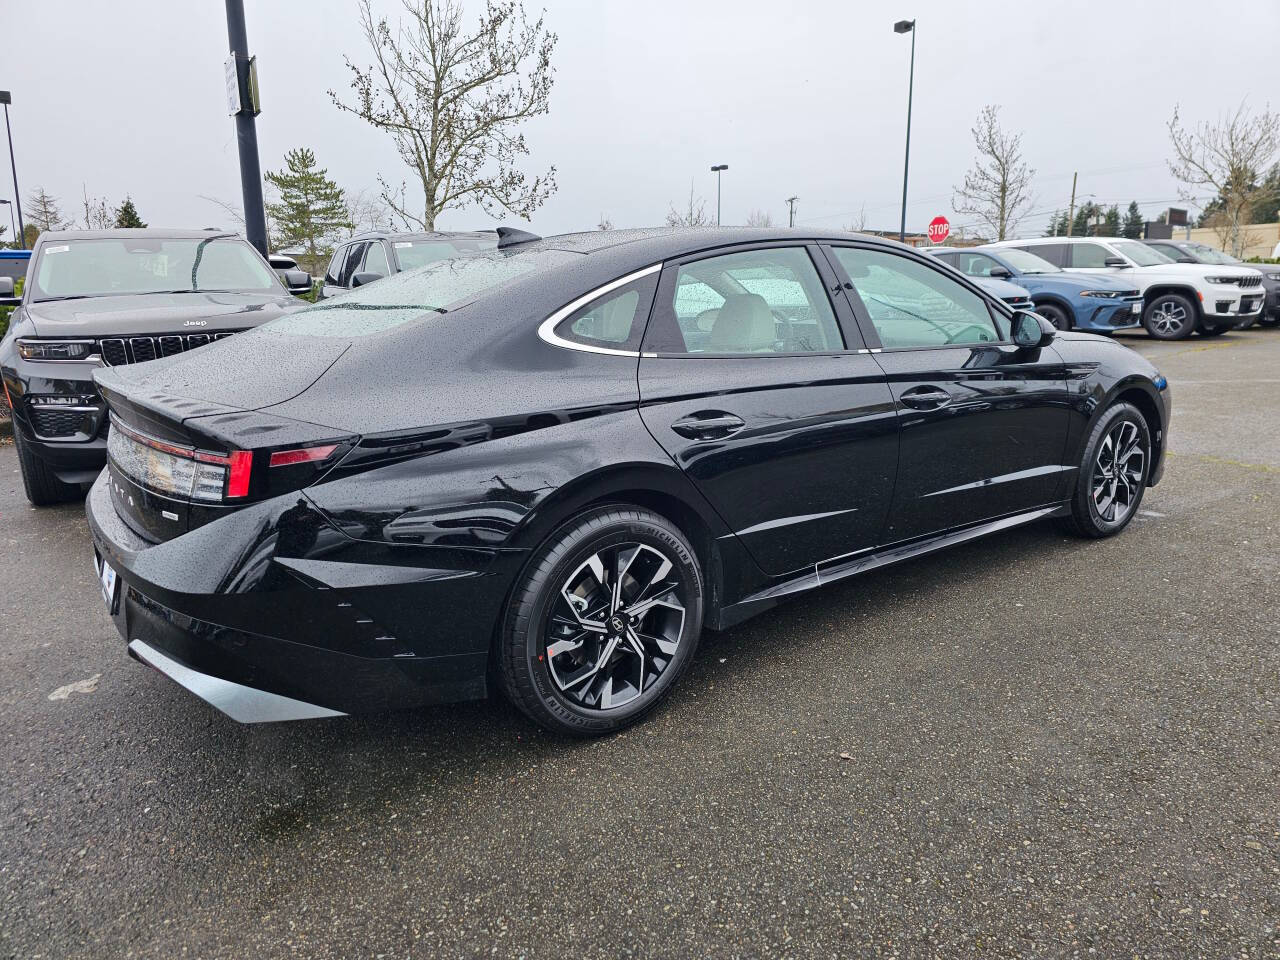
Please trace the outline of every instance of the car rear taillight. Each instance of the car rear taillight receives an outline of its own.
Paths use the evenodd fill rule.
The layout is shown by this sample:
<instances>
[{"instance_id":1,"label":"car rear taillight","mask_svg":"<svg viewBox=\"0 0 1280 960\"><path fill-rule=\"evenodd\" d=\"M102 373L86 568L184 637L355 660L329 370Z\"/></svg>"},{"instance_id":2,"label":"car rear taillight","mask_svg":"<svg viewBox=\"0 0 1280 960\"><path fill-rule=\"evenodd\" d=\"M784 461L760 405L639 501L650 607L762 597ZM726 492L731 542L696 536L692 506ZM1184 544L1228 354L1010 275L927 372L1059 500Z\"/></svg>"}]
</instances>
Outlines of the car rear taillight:
<instances>
[{"instance_id":1,"label":"car rear taillight","mask_svg":"<svg viewBox=\"0 0 1280 960\"><path fill-rule=\"evenodd\" d=\"M252 469L253 454L249 451L232 451L227 459L229 468L226 494L227 498L243 498L249 494L249 485Z\"/></svg>"},{"instance_id":2,"label":"car rear taillight","mask_svg":"<svg viewBox=\"0 0 1280 960\"><path fill-rule=\"evenodd\" d=\"M189 500L211 503L248 496L253 454L248 451L232 451L226 454L207 451L159 439L128 426L113 416L108 441L108 455L117 468L141 486L163 494Z\"/></svg>"}]
</instances>

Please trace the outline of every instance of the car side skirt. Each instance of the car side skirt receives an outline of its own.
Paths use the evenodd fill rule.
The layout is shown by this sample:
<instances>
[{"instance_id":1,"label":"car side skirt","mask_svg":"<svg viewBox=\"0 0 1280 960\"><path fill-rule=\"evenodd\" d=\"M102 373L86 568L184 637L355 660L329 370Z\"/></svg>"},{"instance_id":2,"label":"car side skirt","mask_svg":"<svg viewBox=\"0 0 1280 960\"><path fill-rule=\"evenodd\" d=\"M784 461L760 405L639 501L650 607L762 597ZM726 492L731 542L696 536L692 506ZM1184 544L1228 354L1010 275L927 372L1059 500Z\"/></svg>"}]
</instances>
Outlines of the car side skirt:
<instances>
[{"instance_id":1,"label":"car side skirt","mask_svg":"<svg viewBox=\"0 0 1280 960\"><path fill-rule=\"evenodd\" d=\"M859 574L1042 519L1068 515L1070 508L1066 502L1049 505L1009 516L991 520L902 544L889 546L878 551L868 550L857 554L829 559L798 575L722 608L713 629L724 630L770 608L786 598Z\"/></svg>"}]
</instances>

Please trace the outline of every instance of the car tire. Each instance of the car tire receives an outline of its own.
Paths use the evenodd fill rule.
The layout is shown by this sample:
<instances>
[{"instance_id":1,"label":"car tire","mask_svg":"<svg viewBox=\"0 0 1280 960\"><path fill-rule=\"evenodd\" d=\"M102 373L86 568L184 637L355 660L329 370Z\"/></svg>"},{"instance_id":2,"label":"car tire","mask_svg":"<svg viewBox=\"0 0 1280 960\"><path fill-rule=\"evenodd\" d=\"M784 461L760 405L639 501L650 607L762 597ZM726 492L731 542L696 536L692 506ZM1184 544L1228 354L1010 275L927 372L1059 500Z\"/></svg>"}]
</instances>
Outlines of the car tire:
<instances>
[{"instance_id":1,"label":"car tire","mask_svg":"<svg viewBox=\"0 0 1280 960\"><path fill-rule=\"evenodd\" d=\"M1272 327L1280 325L1280 314L1272 314L1265 316L1260 316L1257 320L1258 325L1264 327Z\"/></svg>"},{"instance_id":2,"label":"car tire","mask_svg":"<svg viewBox=\"0 0 1280 960\"><path fill-rule=\"evenodd\" d=\"M497 643L498 677L501 687L515 706L538 724L554 732L580 737L607 735L641 719L665 697L692 658L699 640L703 615L704 582L697 556L683 532L664 517L640 507L612 505L590 510L561 526L533 553L513 592Z\"/></svg>"},{"instance_id":3,"label":"car tire","mask_svg":"<svg viewBox=\"0 0 1280 960\"><path fill-rule=\"evenodd\" d=\"M1062 307L1049 303L1044 303L1035 305L1035 311L1049 321L1058 331L1066 331L1072 329L1073 324L1069 315Z\"/></svg>"},{"instance_id":4,"label":"car tire","mask_svg":"<svg viewBox=\"0 0 1280 960\"><path fill-rule=\"evenodd\" d=\"M1178 340L1189 336L1197 326L1197 308L1189 298L1181 294L1170 293L1157 296L1146 307L1143 314L1143 324L1149 335L1157 339L1166 340Z\"/></svg>"},{"instance_id":5,"label":"car tire","mask_svg":"<svg viewBox=\"0 0 1280 960\"><path fill-rule=\"evenodd\" d=\"M1070 515L1063 520L1070 533L1089 538L1100 538L1114 535L1125 528L1138 511L1151 469L1152 446L1149 427L1141 412L1130 403L1118 403L1107 409L1090 432L1077 474L1076 488L1070 501ZM1116 463L1117 450L1121 459Z\"/></svg>"},{"instance_id":6,"label":"car tire","mask_svg":"<svg viewBox=\"0 0 1280 960\"><path fill-rule=\"evenodd\" d=\"M20 428L14 423L14 439L26 496L30 503L35 506L47 506L65 502L77 498L81 491L79 486L65 483L58 478L50 466L42 459L32 453L26 445Z\"/></svg>"}]
</instances>

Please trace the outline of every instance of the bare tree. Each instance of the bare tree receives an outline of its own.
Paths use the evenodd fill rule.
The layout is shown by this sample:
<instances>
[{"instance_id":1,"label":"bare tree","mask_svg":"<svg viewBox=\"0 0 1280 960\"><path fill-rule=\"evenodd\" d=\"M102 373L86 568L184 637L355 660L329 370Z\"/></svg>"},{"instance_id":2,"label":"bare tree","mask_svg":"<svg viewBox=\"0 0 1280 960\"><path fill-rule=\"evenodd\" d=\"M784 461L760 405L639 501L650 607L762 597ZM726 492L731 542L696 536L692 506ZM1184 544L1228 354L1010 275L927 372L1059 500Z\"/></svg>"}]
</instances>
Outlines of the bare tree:
<instances>
[{"instance_id":1,"label":"bare tree","mask_svg":"<svg viewBox=\"0 0 1280 960\"><path fill-rule=\"evenodd\" d=\"M608 231L614 229L614 224L607 214L601 212L597 226L597 229L601 231Z\"/></svg>"},{"instance_id":2,"label":"bare tree","mask_svg":"<svg viewBox=\"0 0 1280 960\"><path fill-rule=\"evenodd\" d=\"M59 230L71 224L64 220L57 200L46 192L43 187L37 186L28 196L24 210L27 223L36 227L38 232Z\"/></svg>"},{"instance_id":3,"label":"bare tree","mask_svg":"<svg viewBox=\"0 0 1280 960\"><path fill-rule=\"evenodd\" d=\"M847 232L860 233L865 231L867 221L865 203L861 207L858 215L846 228Z\"/></svg>"},{"instance_id":4,"label":"bare tree","mask_svg":"<svg viewBox=\"0 0 1280 960\"><path fill-rule=\"evenodd\" d=\"M1270 198L1273 188L1257 183L1258 172L1269 166L1280 153L1280 116L1266 109L1254 117L1242 102L1234 113L1215 122L1202 121L1191 129L1183 128L1177 107L1167 126L1175 156L1169 163L1170 172L1185 185L1184 198L1191 199L1195 188L1213 187L1223 207L1210 221L1226 248L1235 256L1240 256L1249 239L1244 229L1249 223L1254 205Z\"/></svg>"},{"instance_id":5,"label":"bare tree","mask_svg":"<svg viewBox=\"0 0 1280 960\"><path fill-rule=\"evenodd\" d=\"M980 112L972 133L979 155L973 166L965 175L963 185L954 189L953 207L959 213L975 216L995 234L997 240L1007 239L1031 202L1030 187L1035 171L1027 166L1021 154L1021 134L1013 135L1003 133L998 120L999 106L987 105Z\"/></svg>"},{"instance_id":6,"label":"bare tree","mask_svg":"<svg viewBox=\"0 0 1280 960\"><path fill-rule=\"evenodd\" d=\"M687 210L683 211L677 210L672 202L669 206L669 210L665 219L666 225L674 227L700 227L709 226L714 223L714 217L706 211L706 202L700 197L695 197L693 186L691 181Z\"/></svg>"},{"instance_id":7,"label":"bare tree","mask_svg":"<svg viewBox=\"0 0 1280 960\"><path fill-rule=\"evenodd\" d=\"M530 24L519 0L488 0L472 34L463 33L461 0L401 0L409 19L392 30L385 18L375 20L369 0L359 0L361 25L376 62L364 69L348 60L354 103L343 102L333 90L328 92L336 106L365 120L391 136L400 156L420 183L424 201L421 215L408 211L408 206L380 176L382 198L405 221L431 231L441 211L476 204L492 216L504 210L526 220L555 190L555 166L531 179L515 165L530 152L519 128L524 121L547 112L554 71L549 61L558 37L545 29L542 16Z\"/></svg>"},{"instance_id":8,"label":"bare tree","mask_svg":"<svg viewBox=\"0 0 1280 960\"><path fill-rule=\"evenodd\" d=\"M243 233L245 220L241 207L233 203L210 195L198 194L198 197L218 207L238 225ZM265 215L266 225L269 237L274 233L274 223L269 211L270 201L266 205Z\"/></svg>"},{"instance_id":9,"label":"bare tree","mask_svg":"<svg viewBox=\"0 0 1280 960\"><path fill-rule=\"evenodd\" d=\"M378 192L366 188L348 193L346 202L347 220L353 233L385 229L394 229L396 225L390 206L384 201Z\"/></svg>"},{"instance_id":10,"label":"bare tree","mask_svg":"<svg viewBox=\"0 0 1280 960\"><path fill-rule=\"evenodd\" d=\"M748 216L745 226L752 227L758 227L765 228L774 226L771 214L767 211L753 210Z\"/></svg>"},{"instance_id":11,"label":"bare tree","mask_svg":"<svg viewBox=\"0 0 1280 960\"><path fill-rule=\"evenodd\" d=\"M83 222L85 230L104 229L111 228L114 224L115 219L113 211L109 208L105 198L90 197L87 193L87 186L82 183L83 209Z\"/></svg>"}]
</instances>

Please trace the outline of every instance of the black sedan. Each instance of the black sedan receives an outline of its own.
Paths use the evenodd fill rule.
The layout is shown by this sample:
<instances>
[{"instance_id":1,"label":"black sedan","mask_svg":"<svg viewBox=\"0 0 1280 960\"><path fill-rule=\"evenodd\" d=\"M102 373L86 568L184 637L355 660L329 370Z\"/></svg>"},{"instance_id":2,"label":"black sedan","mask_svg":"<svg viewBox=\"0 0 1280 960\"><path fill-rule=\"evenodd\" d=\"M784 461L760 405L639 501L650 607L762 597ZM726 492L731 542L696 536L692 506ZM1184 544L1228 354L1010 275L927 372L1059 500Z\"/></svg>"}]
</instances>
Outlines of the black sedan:
<instances>
[{"instance_id":1,"label":"black sedan","mask_svg":"<svg viewBox=\"0 0 1280 960\"><path fill-rule=\"evenodd\" d=\"M496 685L537 723L573 734L604 734L637 719L662 699L692 658L703 628L720 630L823 584L996 531L1052 516L1087 538L1123 530L1162 471L1171 399L1163 376L1132 350L1095 335L1058 332L1038 315L1012 311L952 270L900 244L847 234L705 229L595 233L545 239L509 234L494 252L439 262L303 310L197 352L95 376L112 413L108 465L87 501L103 597L132 654L242 722L281 720L479 697Z\"/></svg>"}]
</instances>

